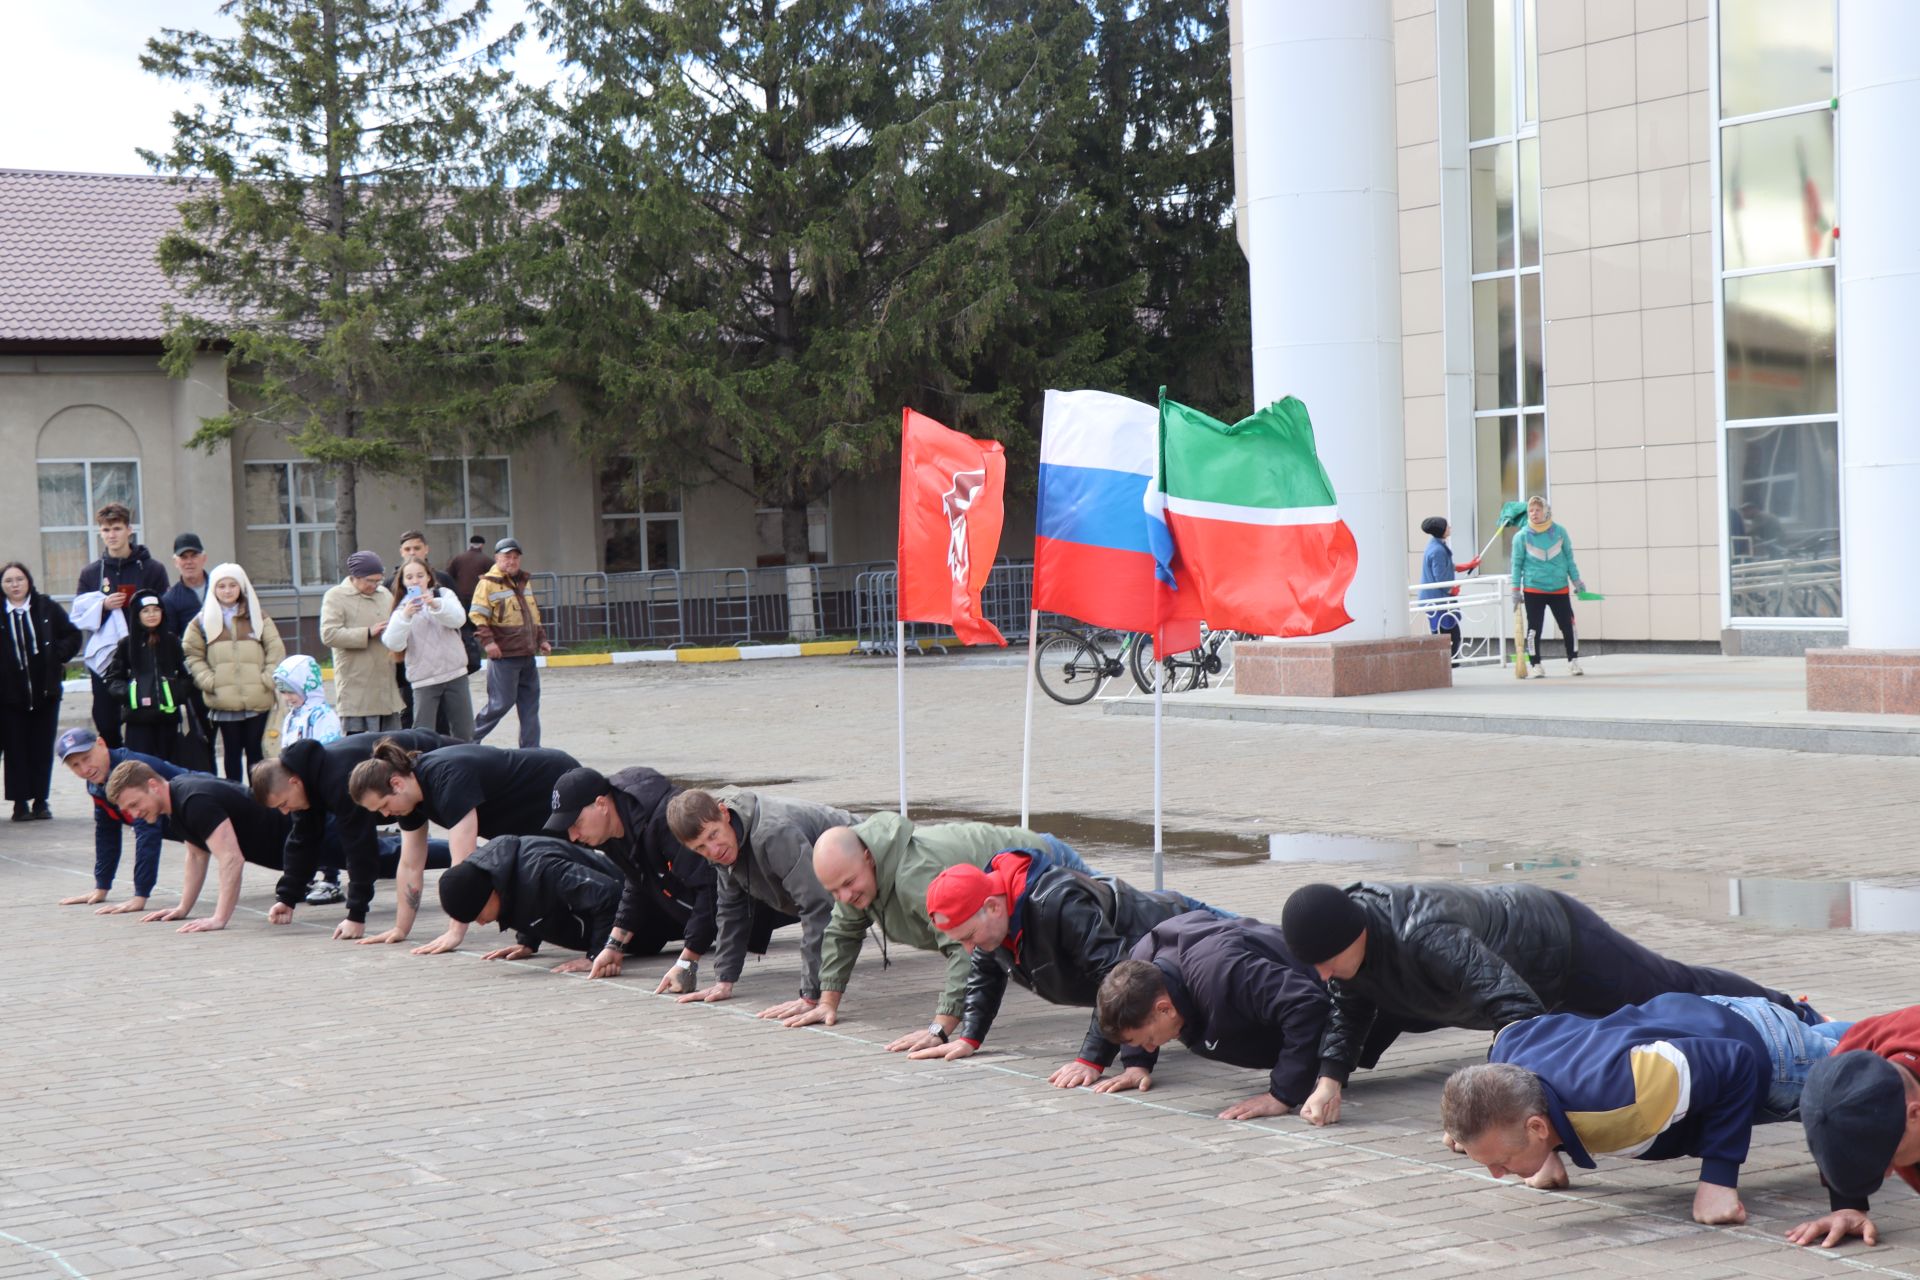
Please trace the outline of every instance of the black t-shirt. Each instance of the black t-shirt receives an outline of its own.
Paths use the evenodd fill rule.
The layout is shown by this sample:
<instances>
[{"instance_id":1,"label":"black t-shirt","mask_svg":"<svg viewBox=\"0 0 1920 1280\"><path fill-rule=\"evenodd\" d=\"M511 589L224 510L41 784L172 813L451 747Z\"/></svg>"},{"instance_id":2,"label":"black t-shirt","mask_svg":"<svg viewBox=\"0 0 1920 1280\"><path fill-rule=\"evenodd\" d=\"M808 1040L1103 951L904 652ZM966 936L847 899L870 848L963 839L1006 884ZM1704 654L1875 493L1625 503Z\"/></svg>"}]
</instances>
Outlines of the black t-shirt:
<instances>
[{"instance_id":1,"label":"black t-shirt","mask_svg":"<svg viewBox=\"0 0 1920 1280\"><path fill-rule=\"evenodd\" d=\"M208 849L211 836L224 822L232 821L235 836L246 861L279 870L291 822L286 816L255 803L246 789L238 784L210 775L188 773L178 776L169 783L172 810L170 827L188 843Z\"/></svg>"},{"instance_id":2,"label":"black t-shirt","mask_svg":"<svg viewBox=\"0 0 1920 1280\"><path fill-rule=\"evenodd\" d=\"M569 754L554 749L500 749L474 744L442 748L420 757L415 764L415 774L425 801L397 822L403 830L418 830L429 822L449 829L471 812L478 810L478 835L484 838L540 833L552 811L552 794L561 775L580 766Z\"/></svg>"}]
</instances>

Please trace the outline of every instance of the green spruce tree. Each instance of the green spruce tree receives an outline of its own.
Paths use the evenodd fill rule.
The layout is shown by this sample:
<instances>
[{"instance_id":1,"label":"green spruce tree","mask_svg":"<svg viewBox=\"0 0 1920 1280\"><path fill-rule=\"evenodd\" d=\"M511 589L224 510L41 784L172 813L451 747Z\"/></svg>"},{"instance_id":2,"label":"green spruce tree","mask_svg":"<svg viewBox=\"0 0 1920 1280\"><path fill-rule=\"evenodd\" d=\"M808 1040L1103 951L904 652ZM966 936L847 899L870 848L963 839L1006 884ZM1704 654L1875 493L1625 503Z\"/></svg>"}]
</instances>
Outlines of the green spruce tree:
<instances>
[{"instance_id":1,"label":"green spruce tree","mask_svg":"<svg viewBox=\"0 0 1920 1280\"><path fill-rule=\"evenodd\" d=\"M252 424L280 428L304 455L329 465L334 475L340 553L357 546L357 482L362 472L405 469L427 456L509 436L544 418L552 384L520 341L532 317L519 302L507 260L528 215L507 182L532 140L510 76L499 67L522 28L485 42L486 0L227 0L220 9L238 28L231 36L168 29L149 42L141 65L155 75L200 85L208 102L175 116L172 148L144 158L182 181L181 224L159 247L159 262L184 296L168 316L167 368L185 377L196 350L224 346L231 374L232 411L204 423L193 443L210 449Z\"/></svg>"}]
</instances>

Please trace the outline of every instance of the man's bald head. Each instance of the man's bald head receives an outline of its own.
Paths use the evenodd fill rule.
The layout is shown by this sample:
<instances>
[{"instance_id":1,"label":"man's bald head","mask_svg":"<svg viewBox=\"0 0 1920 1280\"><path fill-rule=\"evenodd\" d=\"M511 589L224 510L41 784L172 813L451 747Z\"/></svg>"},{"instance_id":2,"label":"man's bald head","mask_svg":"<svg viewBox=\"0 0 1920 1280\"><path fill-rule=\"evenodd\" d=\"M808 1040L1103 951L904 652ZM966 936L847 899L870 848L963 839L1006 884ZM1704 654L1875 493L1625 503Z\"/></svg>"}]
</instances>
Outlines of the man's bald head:
<instances>
[{"instance_id":1,"label":"man's bald head","mask_svg":"<svg viewBox=\"0 0 1920 1280\"><path fill-rule=\"evenodd\" d=\"M871 905L877 895L877 871L870 852L851 827L837 826L828 829L816 840L813 851L813 868L818 881L839 902L863 910Z\"/></svg>"}]
</instances>

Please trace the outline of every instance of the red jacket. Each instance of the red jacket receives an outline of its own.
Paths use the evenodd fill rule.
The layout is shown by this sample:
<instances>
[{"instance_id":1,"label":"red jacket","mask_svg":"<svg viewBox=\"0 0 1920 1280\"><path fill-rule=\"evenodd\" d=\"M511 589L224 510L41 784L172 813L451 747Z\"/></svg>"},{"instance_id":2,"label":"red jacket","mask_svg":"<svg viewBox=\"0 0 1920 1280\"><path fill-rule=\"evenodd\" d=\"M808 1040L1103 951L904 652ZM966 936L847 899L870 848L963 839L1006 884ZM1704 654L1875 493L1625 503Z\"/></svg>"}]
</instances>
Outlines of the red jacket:
<instances>
[{"instance_id":1,"label":"red jacket","mask_svg":"<svg viewBox=\"0 0 1920 1280\"><path fill-rule=\"evenodd\" d=\"M1858 1050L1868 1050L1900 1065L1920 1076L1920 1006L1910 1006L1887 1014L1866 1018L1854 1023L1839 1042L1836 1053ZM1920 1191L1920 1166L1908 1165L1891 1168L1914 1190Z\"/></svg>"}]
</instances>

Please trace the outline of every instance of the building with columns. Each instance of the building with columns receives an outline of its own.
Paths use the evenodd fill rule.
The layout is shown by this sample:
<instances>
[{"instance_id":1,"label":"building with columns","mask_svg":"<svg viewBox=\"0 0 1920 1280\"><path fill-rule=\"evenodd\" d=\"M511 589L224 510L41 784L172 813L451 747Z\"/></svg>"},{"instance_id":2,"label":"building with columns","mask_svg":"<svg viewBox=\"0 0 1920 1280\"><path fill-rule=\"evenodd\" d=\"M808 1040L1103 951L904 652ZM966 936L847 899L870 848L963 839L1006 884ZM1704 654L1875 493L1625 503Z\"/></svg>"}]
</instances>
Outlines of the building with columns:
<instances>
[{"instance_id":1,"label":"building with columns","mask_svg":"<svg viewBox=\"0 0 1920 1280\"><path fill-rule=\"evenodd\" d=\"M1920 650L1920 596L1906 584L1904 513L1920 505L1920 433L1902 409L1903 346L1920 323L1920 238L1912 234L1906 142L1920 117L1920 4L1879 0L1235 0L1232 11L1240 236L1251 265L1256 402L1294 393L1307 402L1363 561L1348 603L1356 622L1336 639L1406 635L1405 584L1417 578L1424 516L1449 517L1461 559L1492 536L1501 503L1541 492L1573 539L1585 577L1606 600L1579 605L1583 638L1762 655L1822 650ZM1810 698L1865 678L1824 673L1821 664L1898 666L1856 652L1810 658Z\"/></svg>"}]
</instances>

